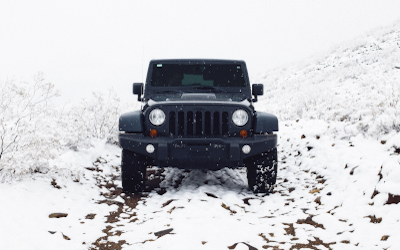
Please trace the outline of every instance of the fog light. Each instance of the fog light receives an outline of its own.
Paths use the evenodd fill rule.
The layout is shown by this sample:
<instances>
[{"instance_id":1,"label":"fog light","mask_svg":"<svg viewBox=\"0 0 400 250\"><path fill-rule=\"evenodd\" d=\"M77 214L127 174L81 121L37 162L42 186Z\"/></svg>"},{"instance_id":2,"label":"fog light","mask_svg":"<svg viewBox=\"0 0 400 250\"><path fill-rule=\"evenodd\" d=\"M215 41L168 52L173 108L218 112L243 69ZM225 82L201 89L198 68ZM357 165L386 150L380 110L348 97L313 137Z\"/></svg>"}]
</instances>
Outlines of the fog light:
<instances>
[{"instance_id":1,"label":"fog light","mask_svg":"<svg viewBox=\"0 0 400 250\"><path fill-rule=\"evenodd\" d=\"M146 147L146 151L151 154L152 153L155 151L155 147L151 144L148 144Z\"/></svg>"},{"instance_id":2,"label":"fog light","mask_svg":"<svg viewBox=\"0 0 400 250\"><path fill-rule=\"evenodd\" d=\"M246 154L250 153L251 149L252 148L248 145L244 145L242 148L243 153Z\"/></svg>"}]
</instances>

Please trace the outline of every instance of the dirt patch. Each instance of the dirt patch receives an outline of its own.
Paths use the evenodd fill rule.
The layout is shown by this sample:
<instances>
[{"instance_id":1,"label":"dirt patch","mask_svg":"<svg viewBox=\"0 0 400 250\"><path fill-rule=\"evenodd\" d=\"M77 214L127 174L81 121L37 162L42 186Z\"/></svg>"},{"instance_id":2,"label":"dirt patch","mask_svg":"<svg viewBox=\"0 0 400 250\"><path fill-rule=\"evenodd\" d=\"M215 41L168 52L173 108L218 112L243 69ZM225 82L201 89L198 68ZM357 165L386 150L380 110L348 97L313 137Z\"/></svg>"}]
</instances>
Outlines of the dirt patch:
<instances>
[{"instance_id":1,"label":"dirt patch","mask_svg":"<svg viewBox=\"0 0 400 250\"><path fill-rule=\"evenodd\" d=\"M62 188L58 185L57 184L56 180L54 179L52 179L51 185L55 188L60 189Z\"/></svg>"},{"instance_id":2,"label":"dirt patch","mask_svg":"<svg viewBox=\"0 0 400 250\"><path fill-rule=\"evenodd\" d=\"M116 243L117 242L114 242L108 241L108 237L116 235L119 236L122 234L122 231L110 232L113 227L111 226L107 226L106 229L102 230L103 233L106 233L106 236L101 237L97 239L94 243L91 244L94 245L90 247L90 250L120 250L122 249L122 245L127 244L125 240L121 240Z\"/></svg>"},{"instance_id":3,"label":"dirt patch","mask_svg":"<svg viewBox=\"0 0 400 250\"><path fill-rule=\"evenodd\" d=\"M109 215L105 216L106 218L106 223L115 223L121 220L120 219L121 213L128 214L128 217L122 218L134 223L138 218L131 218L136 216L136 212L128 213L123 209L127 206L132 209L136 208L136 207L141 199L148 196L144 194L134 194L124 193L122 189L116 185L114 181L120 178L119 176L113 175L105 177L101 175L94 175L97 185L100 189L105 188L109 191L100 194L106 199L98 201L96 202L99 204L115 205L118 207L116 211L112 211ZM107 235L98 238L92 245L89 250L120 250L124 244L128 244L125 240L121 240L117 242L108 241L108 237L113 236L120 236L124 232L119 230L111 231L114 227L111 225L107 225L105 229L101 231ZM100 157L93 163L93 170L88 169L92 171L102 172L101 165L108 162ZM88 214L85 219L93 219L96 214ZM113 200L118 197L120 197L125 201L123 202Z\"/></svg>"},{"instance_id":4,"label":"dirt patch","mask_svg":"<svg viewBox=\"0 0 400 250\"><path fill-rule=\"evenodd\" d=\"M283 223L283 224L288 226L288 227L283 229L286 231L286 235L289 235L296 236L295 229L293 226L293 223Z\"/></svg>"},{"instance_id":5,"label":"dirt patch","mask_svg":"<svg viewBox=\"0 0 400 250\"><path fill-rule=\"evenodd\" d=\"M383 166L381 166L381 168L378 174L379 178L379 181L383 178L382 171Z\"/></svg>"},{"instance_id":6,"label":"dirt patch","mask_svg":"<svg viewBox=\"0 0 400 250\"><path fill-rule=\"evenodd\" d=\"M185 207L175 207L175 206L168 211L167 212L171 214L175 209L181 209Z\"/></svg>"},{"instance_id":7,"label":"dirt patch","mask_svg":"<svg viewBox=\"0 0 400 250\"><path fill-rule=\"evenodd\" d=\"M375 223L373 224L381 223L382 221L382 217L378 218L375 217L375 214L374 216L370 215L365 217L371 218L370 219L370 223Z\"/></svg>"},{"instance_id":8,"label":"dirt patch","mask_svg":"<svg viewBox=\"0 0 400 250\"><path fill-rule=\"evenodd\" d=\"M308 224L314 226L316 228L320 228L325 229L323 225L317 223L312 220L313 216L314 215L311 215L305 219L301 219L297 220L296 224Z\"/></svg>"},{"instance_id":9,"label":"dirt patch","mask_svg":"<svg viewBox=\"0 0 400 250\"><path fill-rule=\"evenodd\" d=\"M236 214L236 211L233 210L228 206L223 203L220 205L225 209L230 211L232 215L233 214Z\"/></svg>"},{"instance_id":10,"label":"dirt patch","mask_svg":"<svg viewBox=\"0 0 400 250\"><path fill-rule=\"evenodd\" d=\"M330 248L330 245L336 244L336 242L329 243L325 243L317 237L314 237L315 240L314 241L310 240L308 240L309 242L310 243L306 244L297 243L289 249L291 250L296 249L302 249L302 248L318 250L321 249L316 246L321 246L321 245L327 248L328 249L332 250L332 248Z\"/></svg>"},{"instance_id":11,"label":"dirt patch","mask_svg":"<svg viewBox=\"0 0 400 250\"><path fill-rule=\"evenodd\" d=\"M134 194L132 195L120 196L124 199L125 203L120 202L112 200L103 200L98 202L98 204L117 205L118 207L117 211L110 212L110 213L107 217L106 215L107 220L106 223L114 223L119 221L120 214L123 212L123 208L125 204L131 208L136 208L137 204L143 197L147 197L139 194ZM129 219L130 219L137 214L134 213L130 215Z\"/></svg>"}]
</instances>

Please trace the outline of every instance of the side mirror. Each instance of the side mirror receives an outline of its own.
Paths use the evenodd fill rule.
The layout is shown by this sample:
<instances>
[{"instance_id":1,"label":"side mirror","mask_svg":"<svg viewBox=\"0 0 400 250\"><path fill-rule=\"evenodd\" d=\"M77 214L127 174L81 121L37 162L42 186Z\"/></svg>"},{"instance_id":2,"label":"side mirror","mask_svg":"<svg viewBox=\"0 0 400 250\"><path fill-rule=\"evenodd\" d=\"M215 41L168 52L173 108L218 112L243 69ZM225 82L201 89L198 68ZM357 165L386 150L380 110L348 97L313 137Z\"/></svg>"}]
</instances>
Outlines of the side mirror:
<instances>
[{"instance_id":1,"label":"side mirror","mask_svg":"<svg viewBox=\"0 0 400 250\"><path fill-rule=\"evenodd\" d=\"M252 95L254 95L254 99L251 101L256 102L258 101L257 96L262 95L263 95L263 89L264 85L262 84L253 84L252 87Z\"/></svg>"},{"instance_id":2,"label":"side mirror","mask_svg":"<svg viewBox=\"0 0 400 250\"><path fill-rule=\"evenodd\" d=\"M138 95L138 101L141 101L142 99L141 97L143 93L143 83L134 83L133 86L133 94Z\"/></svg>"}]
</instances>

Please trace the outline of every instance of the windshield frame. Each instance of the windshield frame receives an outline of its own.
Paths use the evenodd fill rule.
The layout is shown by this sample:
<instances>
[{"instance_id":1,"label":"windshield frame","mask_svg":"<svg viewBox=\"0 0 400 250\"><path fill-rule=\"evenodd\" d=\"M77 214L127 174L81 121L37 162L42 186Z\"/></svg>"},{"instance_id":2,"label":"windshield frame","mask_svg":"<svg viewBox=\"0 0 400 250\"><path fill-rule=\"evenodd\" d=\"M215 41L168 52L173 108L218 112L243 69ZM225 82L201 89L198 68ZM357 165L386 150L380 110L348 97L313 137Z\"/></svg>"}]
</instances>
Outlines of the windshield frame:
<instances>
[{"instance_id":1,"label":"windshield frame","mask_svg":"<svg viewBox=\"0 0 400 250\"><path fill-rule=\"evenodd\" d=\"M170 86L166 87L155 86L151 86L151 80L153 68L153 64L175 64L190 65L225 64L229 64L240 65L242 70L245 83L245 86L235 87L230 86L228 87L216 87L214 88L226 92L224 94L240 96L244 99L251 99L251 92L250 83L248 75L247 68L245 62L240 60L226 60L204 59L171 59L169 60L151 60L149 64L144 93L144 99L151 99L155 95L160 95L161 92L166 91L180 91L183 93L222 93L211 89L205 89L197 88L196 89L197 85L191 86L182 86L174 87Z\"/></svg>"}]
</instances>

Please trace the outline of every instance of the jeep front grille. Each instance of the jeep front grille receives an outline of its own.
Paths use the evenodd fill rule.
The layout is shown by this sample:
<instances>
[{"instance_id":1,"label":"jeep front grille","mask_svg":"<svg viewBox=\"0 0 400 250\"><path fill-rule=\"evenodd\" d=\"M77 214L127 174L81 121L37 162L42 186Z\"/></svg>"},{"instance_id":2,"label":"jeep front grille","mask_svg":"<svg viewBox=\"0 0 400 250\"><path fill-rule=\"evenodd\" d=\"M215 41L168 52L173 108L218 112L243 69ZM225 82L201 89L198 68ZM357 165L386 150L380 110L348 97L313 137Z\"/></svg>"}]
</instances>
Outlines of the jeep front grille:
<instances>
[{"instance_id":1,"label":"jeep front grille","mask_svg":"<svg viewBox=\"0 0 400 250\"><path fill-rule=\"evenodd\" d=\"M169 111L169 133L172 135L176 135L180 136L187 135L191 136L218 135L227 135L229 128L228 121L229 123L229 117L228 112L210 111Z\"/></svg>"}]
</instances>

